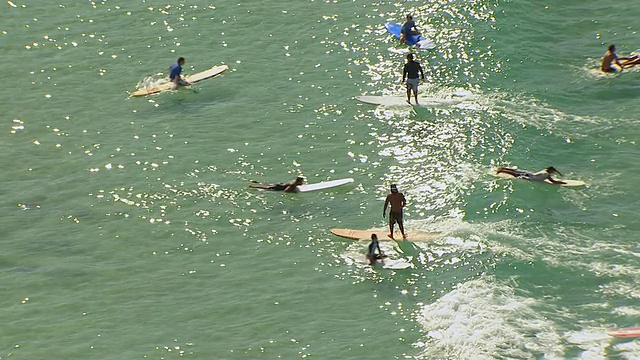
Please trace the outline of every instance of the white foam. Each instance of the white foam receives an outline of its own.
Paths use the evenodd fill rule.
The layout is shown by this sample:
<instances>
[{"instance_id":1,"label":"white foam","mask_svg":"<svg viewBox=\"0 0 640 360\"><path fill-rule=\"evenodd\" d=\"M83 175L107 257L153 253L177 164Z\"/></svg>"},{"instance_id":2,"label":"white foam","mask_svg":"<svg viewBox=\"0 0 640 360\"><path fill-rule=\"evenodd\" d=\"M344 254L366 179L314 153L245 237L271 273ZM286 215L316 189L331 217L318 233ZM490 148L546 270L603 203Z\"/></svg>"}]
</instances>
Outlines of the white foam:
<instances>
[{"instance_id":1,"label":"white foam","mask_svg":"<svg viewBox=\"0 0 640 360\"><path fill-rule=\"evenodd\" d=\"M491 277L486 277L461 284L435 302L424 307L418 317L418 321L426 333L425 340L414 345L424 348L417 358L428 359L441 357L451 359L464 359L531 358L532 354L544 354L547 359L563 359L561 339L554 328L554 324L543 315L534 310L538 300L515 295L512 287L500 283Z\"/></svg>"},{"instance_id":2,"label":"white foam","mask_svg":"<svg viewBox=\"0 0 640 360\"><path fill-rule=\"evenodd\" d=\"M145 77L141 80L140 80L136 86L136 89L140 90L153 88L168 82L170 80L164 76L158 75L154 75L156 76L149 76Z\"/></svg>"}]
</instances>

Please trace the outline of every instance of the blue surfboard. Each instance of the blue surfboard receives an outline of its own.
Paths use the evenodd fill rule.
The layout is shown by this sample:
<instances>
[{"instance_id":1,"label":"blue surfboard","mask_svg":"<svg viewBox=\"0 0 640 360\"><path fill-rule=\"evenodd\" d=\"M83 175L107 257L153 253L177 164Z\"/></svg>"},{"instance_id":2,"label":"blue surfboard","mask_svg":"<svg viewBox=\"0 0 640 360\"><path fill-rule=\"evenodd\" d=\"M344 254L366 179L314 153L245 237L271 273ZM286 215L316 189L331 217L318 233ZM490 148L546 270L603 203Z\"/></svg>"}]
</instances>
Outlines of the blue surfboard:
<instances>
[{"instance_id":1,"label":"blue surfboard","mask_svg":"<svg viewBox=\"0 0 640 360\"><path fill-rule=\"evenodd\" d=\"M423 49L433 49L437 45L430 40L420 35L412 34L405 39L406 43L411 46L416 46ZM400 39L402 25L397 23L391 22L387 22L385 25L386 30L390 33L394 35L396 39Z\"/></svg>"}]
</instances>

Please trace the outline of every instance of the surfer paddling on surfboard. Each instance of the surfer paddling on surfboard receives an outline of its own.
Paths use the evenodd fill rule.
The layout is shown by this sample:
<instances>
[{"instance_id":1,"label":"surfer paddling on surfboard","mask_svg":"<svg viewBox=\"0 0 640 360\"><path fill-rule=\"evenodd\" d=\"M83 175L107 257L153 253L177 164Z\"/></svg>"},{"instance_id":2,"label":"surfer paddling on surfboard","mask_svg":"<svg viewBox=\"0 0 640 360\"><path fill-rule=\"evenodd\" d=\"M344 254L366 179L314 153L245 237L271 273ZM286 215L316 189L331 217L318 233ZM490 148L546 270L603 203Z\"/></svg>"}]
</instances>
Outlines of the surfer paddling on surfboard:
<instances>
[{"instance_id":1,"label":"surfer paddling on surfboard","mask_svg":"<svg viewBox=\"0 0 640 360\"><path fill-rule=\"evenodd\" d=\"M176 63L170 66L169 69L170 73L169 77L171 81L174 85L174 90L181 86L191 85L187 81L183 79L181 75L182 67L185 63L185 57L179 57Z\"/></svg>"},{"instance_id":2,"label":"surfer paddling on surfboard","mask_svg":"<svg viewBox=\"0 0 640 360\"><path fill-rule=\"evenodd\" d=\"M534 181L543 181L547 180L553 184L558 185L566 184L565 182L556 180L551 177L552 172L559 175L559 176L563 176L559 171L552 166L550 166L543 170L533 173L529 171L503 167L499 167L496 171L496 174L505 173L510 175L516 178Z\"/></svg>"},{"instance_id":3,"label":"surfer paddling on surfboard","mask_svg":"<svg viewBox=\"0 0 640 360\"><path fill-rule=\"evenodd\" d=\"M395 240L393 236L394 228L394 224L397 222L402 235L405 240L406 236L404 229L403 222L403 209L406 204L406 200L403 194L398 192L397 186L393 183L390 187L391 193L387 195L385 203L383 209L383 217L387 216L386 215L386 210L388 205L391 204L389 215L389 226L390 232L388 235L388 237Z\"/></svg>"},{"instance_id":4,"label":"surfer paddling on surfboard","mask_svg":"<svg viewBox=\"0 0 640 360\"><path fill-rule=\"evenodd\" d=\"M411 53L407 55L407 61L403 69L403 75L402 82L406 83L407 95L407 103L411 105L411 92L413 92L414 97L416 105L418 105L418 87L420 82L420 78L425 79L423 69L418 61L414 61L414 57Z\"/></svg>"},{"instance_id":5,"label":"surfer paddling on surfboard","mask_svg":"<svg viewBox=\"0 0 640 360\"><path fill-rule=\"evenodd\" d=\"M298 187L304 183L304 178L298 177L295 179L287 182L281 183L269 184L271 183L263 183L251 180L252 183L263 184L259 186L251 185L247 187L252 188L274 191L294 192L298 192Z\"/></svg>"},{"instance_id":6,"label":"surfer paddling on surfboard","mask_svg":"<svg viewBox=\"0 0 640 360\"><path fill-rule=\"evenodd\" d=\"M375 233L371 235L371 242L368 247L366 258L369 260L369 264L372 266L376 264L377 260L381 260L386 257L383 253L379 245L378 238ZM376 252L377 249L377 254Z\"/></svg>"}]
</instances>

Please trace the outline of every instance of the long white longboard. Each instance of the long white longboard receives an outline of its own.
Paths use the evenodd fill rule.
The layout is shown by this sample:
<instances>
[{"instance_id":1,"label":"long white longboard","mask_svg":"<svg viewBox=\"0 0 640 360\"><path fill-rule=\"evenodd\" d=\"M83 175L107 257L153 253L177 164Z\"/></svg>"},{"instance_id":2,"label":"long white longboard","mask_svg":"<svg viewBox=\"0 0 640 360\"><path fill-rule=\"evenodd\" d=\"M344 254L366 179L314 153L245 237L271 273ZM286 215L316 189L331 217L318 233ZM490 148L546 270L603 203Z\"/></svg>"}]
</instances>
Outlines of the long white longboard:
<instances>
[{"instance_id":1,"label":"long white longboard","mask_svg":"<svg viewBox=\"0 0 640 360\"><path fill-rule=\"evenodd\" d=\"M344 179L334 180L312 184L302 185L298 186L298 192L307 192L321 190L331 188L348 184L354 182L354 178L346 178Z\"/></svg>"},{"instance_id":2,"label":"long white longboard","mask_svg":"<svg viewBox=\"0 0 640 360\"><path fill-rule=\"evenodd\" d=\"M228 69L228 65L220 65L204 71L194 74L185 77L185 80L191 84L220 75ZM164 91L171 90L175 84L168 82L157 86L146 89L141 89L131 93L132 97L144 96L157 93Z\"/></svg>"},{"instance_id":3,"label":"long white longboard","mask_svg":"<svg viewBox=\"0 0 640 360\"><path fill-rule=\"evenodd\" d=\"M412 106L425 107L444 107L459 104L465 101L465 98L456 98L448 99L432 98L418 97L418 104L416 104L412 95L411 100L411 104L407 103L407 99L406 96L379 96L361 95L354 98L361 102L374 105L404 107Z\"/></svg>"}]
</instances>

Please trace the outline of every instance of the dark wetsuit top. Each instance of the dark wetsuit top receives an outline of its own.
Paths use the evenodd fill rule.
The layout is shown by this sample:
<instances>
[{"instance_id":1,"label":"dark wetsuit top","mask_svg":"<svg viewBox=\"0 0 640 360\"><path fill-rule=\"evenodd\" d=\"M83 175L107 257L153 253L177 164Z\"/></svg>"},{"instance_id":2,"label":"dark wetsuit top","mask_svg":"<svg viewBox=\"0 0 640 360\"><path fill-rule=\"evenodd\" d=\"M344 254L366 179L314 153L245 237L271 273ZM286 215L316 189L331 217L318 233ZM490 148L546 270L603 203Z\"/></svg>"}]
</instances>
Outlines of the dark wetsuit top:
<instances>
[{"instance_id":1,"label":"dark wetsuit top","mask_svg":"<svg viewBox=\"0 0 640 360\"><path fill-rule=\"evenodd\" d=\"M419 74L423 74L422 68L419 62L415 61L409 61L404 65L403 74L403 78L405 75L409 79L415 79L419 78Z\"/></svg>"},{"instance_id":2,"label":"dark wetsuit top","mask_svg":"<svg viewBox=\"0 0 640 360\"><path fill-rule=\"evenodd\" d=\"M368 255L376 255L375 251L376 251L377 248L379 252L379 244L378 242L374 242L372 241L369 246L368 249Z\"/></svg>"},{"instance_id":3,"label":"dark wetsuit top","mask_svg":"<svg viewBox=\"0 0 640 360\"><path fill-rule=\"evenodd\" d=\"M407 36L412 34L412 30L415 26L415 22L412 20L410 21L408 21L403 24L401 29L401 33L403 33Z\"/></svg>"}]
</instances>

